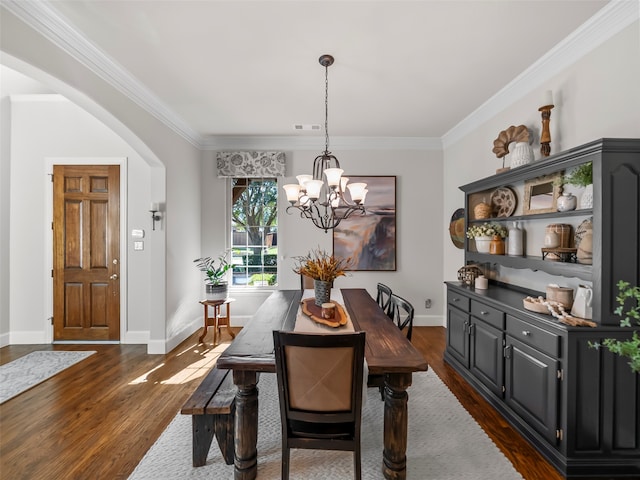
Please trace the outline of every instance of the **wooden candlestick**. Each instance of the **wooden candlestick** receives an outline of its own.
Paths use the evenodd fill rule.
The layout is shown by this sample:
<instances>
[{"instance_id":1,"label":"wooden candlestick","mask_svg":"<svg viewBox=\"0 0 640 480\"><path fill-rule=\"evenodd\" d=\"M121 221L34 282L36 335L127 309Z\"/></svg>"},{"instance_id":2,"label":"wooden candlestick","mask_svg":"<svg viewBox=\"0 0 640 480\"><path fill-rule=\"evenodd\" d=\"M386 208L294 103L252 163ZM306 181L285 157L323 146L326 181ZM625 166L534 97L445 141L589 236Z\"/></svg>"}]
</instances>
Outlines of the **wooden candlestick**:
<instances>
[{"instance_id":1,"label":"wooden candlestick","mask_svg":"<svg viewBox=\"0 0 640 480\"><path fill-rule=\"evenodd\" d=\"M540 142L541 142L541 154L545 157L550 155L550 146L551 138L549 125L550 123L551 109L553 109L555 105L546 105L539 108L542 118L542 130Z\"/></svg>"}]
</instances>

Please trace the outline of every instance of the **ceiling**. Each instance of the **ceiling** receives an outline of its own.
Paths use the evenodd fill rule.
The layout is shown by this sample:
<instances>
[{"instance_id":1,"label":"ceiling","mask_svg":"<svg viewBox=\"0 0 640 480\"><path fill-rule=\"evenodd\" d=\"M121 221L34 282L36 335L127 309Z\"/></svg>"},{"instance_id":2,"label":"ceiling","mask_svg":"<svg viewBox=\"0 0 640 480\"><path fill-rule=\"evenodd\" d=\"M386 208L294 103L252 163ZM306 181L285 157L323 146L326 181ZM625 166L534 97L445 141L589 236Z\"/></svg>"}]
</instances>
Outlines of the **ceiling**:
<instances>
[{"instance_id":1,"label":"ceiling","mask_svg":"<svg viewBox=\"0 0 640 480\"><path fill-rule=\"evenodd\" d=\"M402 1L232 0L104 1L61 0L49 3L45 13L68 25L113 62L108 67L200 136L271 136L320 135L324 132L294 131L293 124L324 124L324 68L317 62L320 55L328 52L336 58L329 70L329 135L336 136L441 138L606 5L606 0Z\"/></svg>"}]
</instances>

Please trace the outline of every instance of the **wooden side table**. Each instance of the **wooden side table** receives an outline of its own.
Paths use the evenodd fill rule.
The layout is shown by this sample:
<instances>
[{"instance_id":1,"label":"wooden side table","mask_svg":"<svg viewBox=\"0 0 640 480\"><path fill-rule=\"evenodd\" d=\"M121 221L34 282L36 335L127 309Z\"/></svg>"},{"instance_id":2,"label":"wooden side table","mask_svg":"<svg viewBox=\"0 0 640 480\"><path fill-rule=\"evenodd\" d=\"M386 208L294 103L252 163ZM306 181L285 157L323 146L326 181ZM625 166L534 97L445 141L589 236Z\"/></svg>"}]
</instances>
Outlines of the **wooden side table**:
<instances>
[{"instance_id":1,"label":"wooden side table","mask_svg":"<svg viewBox=\"0 0 640 480\"><path fill-rule=\"evenodd\" d=\"M231 330L230 323L230 303L236 300L230 298L222 300L203 300L199 302L204 306L204 325L202 334L199 338L199 343L203 343L205 337L209 326L214 327L213 347L217 342L217 337L220 333L220 326L226 326L228 332L234 340L235 338L235 333ZM221 308L224 304L226 311L224 317L221 313ZM213 316L209 316L209 307L213 307Z\"/></svg>"}]
</instances>

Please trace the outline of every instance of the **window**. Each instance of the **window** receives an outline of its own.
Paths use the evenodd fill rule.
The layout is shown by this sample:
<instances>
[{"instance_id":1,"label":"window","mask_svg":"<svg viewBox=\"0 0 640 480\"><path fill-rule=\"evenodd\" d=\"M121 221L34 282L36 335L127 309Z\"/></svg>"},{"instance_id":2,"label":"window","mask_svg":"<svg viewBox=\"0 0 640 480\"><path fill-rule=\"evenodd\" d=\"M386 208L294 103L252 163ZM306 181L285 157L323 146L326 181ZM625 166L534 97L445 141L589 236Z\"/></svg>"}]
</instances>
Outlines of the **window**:
<instances>
[{"instance_id":1,"label":"window","mask_svg":"<svg viewBox=\"0 0 640 480\"><path fill-rule=\"evenodd\" d=\"M277 180L273 178L233 178L231 192L231 236L233 271L232 286L277 286L277 261L278 255L277 226L277 205L278 191Z\"/></svg>"}]
</instances>

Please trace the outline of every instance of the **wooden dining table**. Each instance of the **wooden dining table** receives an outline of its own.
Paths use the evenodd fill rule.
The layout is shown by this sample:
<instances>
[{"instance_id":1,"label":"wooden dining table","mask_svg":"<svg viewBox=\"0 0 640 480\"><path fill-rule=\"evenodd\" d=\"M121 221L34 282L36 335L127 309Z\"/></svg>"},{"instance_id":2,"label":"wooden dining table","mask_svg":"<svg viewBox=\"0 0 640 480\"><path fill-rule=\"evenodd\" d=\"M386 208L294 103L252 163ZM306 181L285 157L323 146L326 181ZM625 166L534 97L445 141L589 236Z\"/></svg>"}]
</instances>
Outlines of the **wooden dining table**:
<instances>
[{"instance_id":1,"label":"wooden dining table","mask_svg":"<svg viewBox=\"0 0 640 480\"><path fill-rule=\"evenodd\" d=\"M385 392L384 409L384 445L382 457L382 473L386 479L405 479L408 417L408 398L407 389L411 385L413 372L426 371L428 366L423 356L391 321L365 289L340 289L342 298L355 331L366 331L365 357L370 375L383 375ZM276 373L272 331L277 330L293 331L303 292L299 290L279 290L273 292L265 301L227 349L222 353L217 362L218 368L232 369L236 391L234 479L239 480L254 480L257 475L258 383L260 372Z\"/></svg>"}]
</instances>

